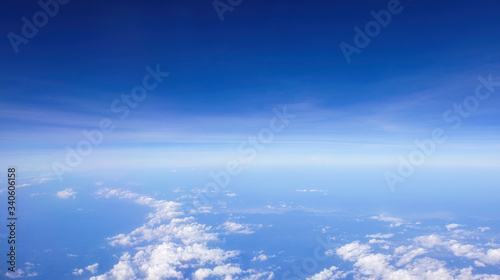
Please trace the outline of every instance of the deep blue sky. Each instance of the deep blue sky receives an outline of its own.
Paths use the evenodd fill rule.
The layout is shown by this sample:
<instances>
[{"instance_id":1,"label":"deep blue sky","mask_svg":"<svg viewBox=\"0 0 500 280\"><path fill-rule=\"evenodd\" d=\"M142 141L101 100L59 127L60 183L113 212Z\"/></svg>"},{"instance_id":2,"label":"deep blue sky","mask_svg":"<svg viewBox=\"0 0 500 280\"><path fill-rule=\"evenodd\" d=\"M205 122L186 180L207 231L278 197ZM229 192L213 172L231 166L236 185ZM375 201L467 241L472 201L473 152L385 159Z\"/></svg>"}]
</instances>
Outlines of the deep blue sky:
<instances>
[{"instance_id":1,"label":"deep blue sky","mask_svg":"<svg viewBox=\"0 0 500 280\"><path fill-rule=\"evenodd\" d=\"M353 159L371 154L387 155L395 161L397 154L406 154L416 137L427 137L434 127L450 128L441 118L444 112L474 92L479 74L499 80L500 40L498 12L500 5L497 1L401 1L403 9L360 53L352 55L352 63L348 64L339 48L341 42L353 43L355 25L362 27L373 18L369 11L386 9L388 1L244 1L231 12L224 13L225 20L221 23L211 1L73 1L61 7L59 13L15 54L6 35L10 32L20 34L23 16L30 18L40 7L33 1L8 1L3 4L0 20L4 36L0 48L1 55L0 100L2 109L0 129L11 133L2 137L10 160L29 150L27 161L34 162L41 166L62 155L67 145L74 146L81 138L81 129L93 129L102 117L117 118L109 109L112 101L139 83L145 74L144 66L160 64L170 75L117 129L99 148L130 149L176 144L197 143L196 153L208 150L203 143L238 143L264 126L272 116L272 107L287 105L298 117L280 140L289 142L276 154L327 155L333 150ZM498 96L492 95L449 141L449 154L498 155ZM331 143L327 148L303 144L309 140ZM336 141L359 146L338 146ZM368 144L387 145L380 149ZM233 151L238 147L233 144L227 151ZM473 149L463 151L464 144ZM476 157L476 163L485 161Z\"/></svg>"},{"instance_id":2,"label":"deep blue sky","mask_svg":"<svg viewBox=\"0 0 500 280\"><path fill-rule=\"evenodd\" d=\"M228 189L238 195L234 198L221 194L212 201L246 215L243 208L278 209L292 206L302 211L301 205L321 210L341 208L356 213L376 211L435 217L451 214L497 219L500 166L500 87L471 114L456 130L442 115L474 94L480 76L500 81L500 2L495 0L401 0L402 12L392 16L391 22L348 64L338 45L343 42L353 44L354 29L374 20L369 11L386 9L389 0L245 0L220 20L211 0L88 1L71 0L32 38L15 53L7 37L10 31L20 35L24 16L30 20L40 8L36 1L4 0L0 10L0 139L0 169L16 165L19 186L31 185L32 196L21 195L24 213L38 211L49 219L69 216L68 231L81 228L84 220L72 215L90 202L79 198L101 187L125 187L138 192L169 196L172 189L183 189L178 195L188 200L215 179L210 174L223 171L228 162L237 162L244 168L240 175L231 177ZM389 193L385 173L397 172L402 160L416 149L415 140L428 139L434 129L442 129L447 137L414 173ZM112 102L141 83L148 65L171 74L123 120L110 109ZM68 165L68 148L74 150L85 139L83 130L96 130L105 117L117 127L76 164L57 181L53 164ZM274 115L273 109L281 111L284 106L296 117L261 150L253 150L246 141L268 127ZM57 204L56 191L73 188L79 199ZM65 256L67 248L61 249L74 235L67 235L59 249L39 257L50 261L52 255ZM128 231L114 228L112 233L94 230L89 242ZM42 245L53 243L34 237L35 247L25 246L23 250L43 250ZM112 267L105 254L100 254L100 274ZM286 224L309 219L294 215L279 219ZM35 230L41 219L25 232L44 236L44 231ZM115 213L100 216L102 220L90 218L93 224L101 224ZM246 150L255 153L255 160L239 152L242 143ZM131 217L129 227L145 222ZM272 239L275 226L267 232L266 243ZM104 209L92 202L89 209ZM301 189L322 191L301 193ZM38 216L27 217L27 224ZM117 218L110 226L123 222ZM343 236L355 237L347 230Z\"/></svg>"}]
</instances>

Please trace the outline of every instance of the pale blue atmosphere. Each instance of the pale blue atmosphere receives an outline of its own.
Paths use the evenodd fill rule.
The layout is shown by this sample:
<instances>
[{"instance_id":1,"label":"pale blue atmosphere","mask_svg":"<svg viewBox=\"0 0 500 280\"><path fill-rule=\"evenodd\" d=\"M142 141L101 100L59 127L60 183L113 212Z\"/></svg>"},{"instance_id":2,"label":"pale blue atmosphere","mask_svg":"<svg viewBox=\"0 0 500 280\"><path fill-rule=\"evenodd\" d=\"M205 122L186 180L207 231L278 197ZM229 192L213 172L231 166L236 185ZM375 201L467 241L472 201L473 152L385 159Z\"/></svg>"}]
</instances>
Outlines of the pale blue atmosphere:
<instances>
[{"instance_id":1,"label":"pale blue atmosphere","mask_svg":"<svg viewBox=\"0 0 500 280\"><path fill-rule=\"evenodd\" d=\"M0 93L1 164L5 178L0 194L2 229L0 233L0 279L89 279L94 280L229 279L365 279L396 280L500 279L500 35L499 2L492 1L257 1L235 0L195 1L112 1L42 0L38 2L12 1L4 3L0 20L2 27ZM7 179L15 170L15 197ZM15 228L7 226L15 219Z\"/></svg>"}]
</instances>

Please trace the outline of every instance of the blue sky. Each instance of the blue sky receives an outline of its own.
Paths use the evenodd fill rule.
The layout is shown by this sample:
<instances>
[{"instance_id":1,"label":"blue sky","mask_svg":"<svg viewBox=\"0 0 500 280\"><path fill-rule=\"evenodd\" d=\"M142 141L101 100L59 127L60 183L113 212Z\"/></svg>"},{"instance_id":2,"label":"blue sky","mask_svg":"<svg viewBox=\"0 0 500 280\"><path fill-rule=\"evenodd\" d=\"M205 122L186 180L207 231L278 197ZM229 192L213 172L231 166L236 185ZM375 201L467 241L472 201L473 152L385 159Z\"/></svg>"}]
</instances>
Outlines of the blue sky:
<instances>
[{"instance_id":1,"label":"blue sky","mask_svg":"<svg viewBox=\"0 0 500 280\"><path fill-rule=\"evenodd\" d=\"M279 133L259 159L262 163L281 164L398 164L398 156L412 152L415 139L428 138L433 128L444 128L449 138L429 161L441 165L498 166L498 91L480 103L479 108L456 130L451 129L452 123L443 121L442 114L473 93L478 83L477 76L499 80L498 22L495 1L461 1L432 3L428 1L401 1L402 12L393 16L387 27L347 63L339 47L340 42L353 43L355 25L362 27L373 19L369 11L387 9L387 1L342 1L286 2L244 1L220 21L211 1L187 1L180 3L157 1L142 3L126 1L91 4L79 0L61 6L59 12L26 44L21 44L16 55L6 36L2 45L1 130L10 132L2 135L4 165L17 164L31 171L50 171L50 163L64 159L67 146L74 147L83 139L82 130L97 129L100 119L111 118L116 127L78 168L113 166L135 168L139 157L143 167L205 166L222 164L234 155L240 143L266 126L273 114L273 108L284 108L296 116L285 131ZM122 121L109 107L114 100L141 83L149 64L171 74ZM20 35L23 15L29 19L41 8L34 3L8 2L2 17L4 33L13 32Z\"/></svg>"},{"instance_id":2,"label":"blue sky","mask_svg":"<svg viewBox=\"0 0 500 280\"><path fill-rule=\"evenodd\" d=\"M211 279L224 277L239 279L499 279L500 254L498 213L500 153L500 38L499 1L471 1L375 0L365 1L279 1L243 0L220 18L213 3L237 3L237 0L131 1L71 1L61 5L33 37L14 47L9 39L23 35L24 21L33 21L43 8L36 1L6 1L0 12L1 29L4 35L0 48L0 166L17 168L19 209L19 267L15 275L0 267L0 273L10 278L57 279ZM397 8L388 23L362 47L358 43L357 27L369 33L365 27L373 23L373 14ZM314 257L318 265L302 276L293 269ZM319 261L315 254L319 237L332 243L320 252L329 258ZM359 47L347 60L340 47L343 43ZM0 231L1 244L8 236ZM5 188L0 193L6 200Z\"/></svg>"}]
</instances>

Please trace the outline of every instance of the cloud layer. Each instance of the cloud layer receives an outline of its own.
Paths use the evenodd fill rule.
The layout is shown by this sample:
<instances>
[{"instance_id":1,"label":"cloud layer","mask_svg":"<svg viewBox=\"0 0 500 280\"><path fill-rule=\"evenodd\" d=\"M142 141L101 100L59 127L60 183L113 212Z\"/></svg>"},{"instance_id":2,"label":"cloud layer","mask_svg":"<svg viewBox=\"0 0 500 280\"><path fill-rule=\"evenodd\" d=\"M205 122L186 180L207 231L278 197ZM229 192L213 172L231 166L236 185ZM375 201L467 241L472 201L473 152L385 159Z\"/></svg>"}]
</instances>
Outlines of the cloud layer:
<instances>
[{"instance_id":1,"label":"cloud layer","mask_svg":"<svg viewBox=\"0 0 500 280\"><path fill-rule=\"evenodd\" d=\"M239 251L222 249L211 244L219 242L218 233L209 226L198 223L194 217L188 216L183 213L181 203L161 200L139 195L125 190L109 189L102 189L98 191L98 197L124 199L139 204L151 207L155 210L149 214L145 224L129 233L121 234L108 238L110 246L122 247L126 250L120 257L118 263L110 270L103 274L89 278L93 280L108 280L113 279L120 280L143 279L151 280L168 279L204 279L208 277L213 277L230 279L234 278L249 279L265 279L272 277L273 273L248 269L244 269L233 262L238 260ZM239 233L252 234L247 226L227 221L223 226L229 233ZM194 271L191 275L187 271Z\"/></svg>"}]
</instances>

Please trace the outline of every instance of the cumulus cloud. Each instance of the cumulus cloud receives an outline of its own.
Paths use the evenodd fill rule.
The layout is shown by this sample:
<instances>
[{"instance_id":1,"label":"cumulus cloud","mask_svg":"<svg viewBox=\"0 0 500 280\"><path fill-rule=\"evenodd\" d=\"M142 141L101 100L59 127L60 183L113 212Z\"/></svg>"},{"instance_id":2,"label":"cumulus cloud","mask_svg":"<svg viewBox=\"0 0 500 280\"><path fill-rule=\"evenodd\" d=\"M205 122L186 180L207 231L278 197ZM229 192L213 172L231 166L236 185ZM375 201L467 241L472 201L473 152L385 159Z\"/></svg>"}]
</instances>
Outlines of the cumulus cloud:
<instances>
[{"instance_id":1,"label":"cumulus cloud","mask_svg":"<svg viewBox=\"0 0 500 280\"><path fill-rule=\"evenodd\" d=\"M500 264L500 249L495 249L491 248L489 249L481 248L475 245L469 244L464 244L456 240L449 237L434 235L436 234L431 234L433 235L415 237L417 238L413 239L418 243L427 248L440 247L448 250L452 252L455 256L460 257L464 257L468 259L478 260L480 262L492 265L496 265Z\"/></svg>"},{"instance_id":2,"label":"cumulus cloud","mask_svg":"<svg viewBox=\"0 0 500 280\"><path fill-rule=\"evenodd\" d=\"M484 249L476 247L475 245L466 244L462 244L455 240L451 240L443 244L443 245L453 252L456 256L463 257L470 259L476 259L482 262L487 264L496 265L500 264L500 249L490 249L485 252Z\"/></svg>"},{"instance_id":3,"label":"cumulus cloud","mask_svg":"<svg viewBox=\"0 0 500 280\"><path fill-rule=\"evenodd\" d=\"M404 253L400 256L398 261L396 262L396 266L402 266L409 263L416 257L424 254L428 252L425 249L421 248L414 248L413 250L413 246L408 246L410 247L404 247ZM397 247L396 250L398 249Z\"/></svg>"},{"instance_id":4,"label":"cumulus cloud","mask_svg":"<svg viewBox=\"0 0 500 280\"><path fill-rule=\"evenodd\" d=\"M400 245L396 245L394 241L386 244L386 250L382 252L371 245L380 242L370 242L374 240L384 241L383 237L391 238L393 234L379 234L365 235L369 238L376 238L364 243L360 241L354 241L339 247L330 253L335 254L350 265L344 267L341 275L351 275L353 279L393 279L418 280L422 279L465 280L487 279L492 280L500 280L500 275L494 274L485 274L477 273L474 269L490 266L498 266L500 262L500 248L493 243L489 242L485 244L480 244L482 230L478 228L475 232L462 230L453 230L462 225L454 224L445 225L448 230L398 241ZM446 253L456 258L462 258L463 263L471 263L457 268L455 263L448 264L444 261L434 258L438 256L444 256ZM338 279L333 276L333 271L326 270L312 276L318 279ZM376 216L374 219L393 223L398 222L392 218ZM484 238L485 243L490 239ZM341 272L335 269L336 274Z\"/></svg>"},{"instance_id":5,"label":"cumulus cloud","mask_svg":"<svg viewBox=\"0 0 500 280\"><path fill-rule=\"evenodd\" d=\"M482 279L499 280L500 276L489 274L473 274L473 268L469 267L461 269L450 269L446 267L446 263L429 257L415 258L427 252L421 248L398 248L399 253L406 252L399 255L397 251L392 254L388 254L374 253L369 245L356 241L345 245L336 250L337 255L347 261L353 262L354 269L349 272L355 274L354 279L402 279L409 280L432 279ZM403 266L399 268L396 266Z\"/></svg>"},{"instance_id":6,"label":"cumulus cloud","mask_svg":"<svg viewBox=\"0 0 500 280\"><path fill-rule=\"evenodd\" d=\"M83 274L86 270L93 274L97 273L97 270L99 265L100 264L96 263L95 264L85 267L85 270L84 269L79 269L75 268L72 273L73 275L77 275L78 276Z\"/></svg>"},{"instance_id":7,"label":"cumulus cloud","mask_svg":"<svg viewBox=\"0 0 500 280\"><path fill-rule=\"evenodd\" d=\"M72 199L76 198L77 191L76 193L72 188L68 188L68 189L63 190L56 193L57 197L61 199L65 199L74 198Z\"/></svg>"},{"instance_id":8,"label":"cumulus cloud","mask_svg":"<svg viewBox=\"0 0 500 280\"><path fill-rule=\"evenodd\" d=\"M215 240L217 239L217 235L208 231L212 228L198 223L194 222L194 218L190 217L185 218L177 218L171 219L169 223L163 224L156 227L152 227L148 225L144 225L134 230L128 234L120 234L116 236L108 238L112 246L130 246L139 244L145 242L156 241L167 242L173 240L178 240L185 244L189 244L197 242L201 242L202 243Z\"/></svg>"},{"instance_id":9,"label":"cumulus cloud","mask_svg":"<svg viewBox=\"0 0 500 280\"><path fill-rule=\"evenodd\" d=\"M37 276L38 274L37 272L33 272L31 271L35 265L34 264L30 262L26 262L24 268L17 268L15 272L10 272L10 271L5 273L5 276L9 278L17 279L19 278L24 279Z\"/></svg>"},{"instance_id":10,"label":"cumulus cloud","mask_svg":"<svg viewBox=\"0 0 500 280\"><path fill-rule=\"evenodd\" d=\"M193 278L197 280L202 280L211 276L215 276L219 278L221 278L223 275L225 279L232 279L232 276L237 274L241 274L242 272L241 268L229 264L225 264L227 265L217 266L212 269L207 269L205 268L199 269L193 274Z\"/></svg>"},{"instance_id":11,"label":"cumulus cloud","mask_svg":"<svg viewBox=\"0 0 500 280\"><path fill-rule=\"evenodd\" d=\"M85 269L89 271L91 274L95 274L97 271L99 265L100 264L96 263L95 264L87 266Z\"/></svg>"},{"instance_id":12,"label":"cumulus cloud","mask_svg":"<svg viewBox=\"0 0 500 280\"><path fill-rule=\"evenodd\" d=\"M344 278L345 276L341 271L337 271L338 269L337 267L333 266L328 269L324 269L324 270L310 277L306 278L306 280L332 280Z\"/></svg>"},{"instance_id":13,"label":"cumulus cloud","mask_svg":"<svg viewBox=\"0 0 500 280\"><path fill-rule=\"evenodd\" d=\"M93 276L90 280L139 279L151 280L168 279L187 279L191 275L186 275L186 271L194 271L191 276L196 279L203 279L209 277L214 277L230 279L236 275L249 278L259 275L270 275L269 272L242 269L238 264L230 263L239 256L239 251L222 249L211 245L213 243L220 243L217 233L213 231L212 227L198 223L194 217L187 216L182 210L182 203L154 199L124 190L103 189L98 191L98 197L105 198L115 198L128 200L155 209L147 217L145 224L128 233L124 233L108 238L110 245L131 248L134 252L129 251L122 254L118 263L110 270L98 276ZM234 232L245 232L249 230L247 226L228 222L226 226Z\"/></svg>"},{"instance_id":14,"label":"cumulus cloud","mask_svg":"<svg viewBox=\"0 0 500 280\"><path fill-rule=\"evenodd\" d=\"M358 241L356 241L349 244L345 245L340 248L336 250L337 255L341 256L345 259L347 260L354 261L360 256L364 255L371 251L371 247L367 245L363 245Z\"/></svg>"}]
</instances>

